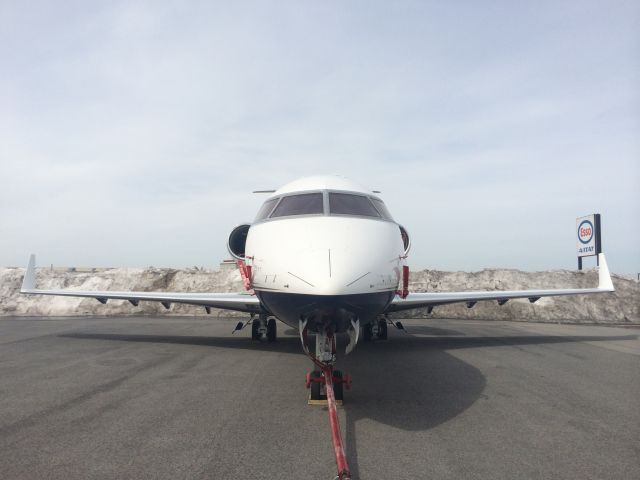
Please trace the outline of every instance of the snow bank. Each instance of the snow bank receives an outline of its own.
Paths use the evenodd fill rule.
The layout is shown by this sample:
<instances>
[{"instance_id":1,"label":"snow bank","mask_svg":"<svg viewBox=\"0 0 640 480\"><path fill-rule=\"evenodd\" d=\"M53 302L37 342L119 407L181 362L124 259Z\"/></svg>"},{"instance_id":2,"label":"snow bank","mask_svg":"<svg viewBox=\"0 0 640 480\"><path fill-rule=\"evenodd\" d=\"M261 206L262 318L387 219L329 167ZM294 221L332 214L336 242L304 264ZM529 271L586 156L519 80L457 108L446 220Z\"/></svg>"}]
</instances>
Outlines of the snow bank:
<instances>
[{"instance_id":1,"label":"snow bank","mask_svg":"<svg viewBox=\"0 0 640 480\"><path fill-rule=\"evenodd\" d=\"M544 322L608 323L612 324L640 323L640 283L627 277L616 275L611 275L616 292L602 294L559 297L545 297L532 304L527 299L511 300L504 306L498 306L496 301L478 302L471 310L464 304L456 304L436 307L430 316L438 318L469 318L495 320L535 321ZM539 272L526 272L508 269L486 269L479 272L447 272L428 270L413 273L411 277L410 290L416 292L462 290L505 290L571 288L592 288L598 285L598 275L596 270L576 271L559 270ZM411 311L411 316L427 316L426 309Z\"/></svg>"},{"instance_id":2,"label":"snow bank","mask_svg":"<svg viewBox=\"0 0 640 480\"><path fill-rule=\"evenodd\" d=\"M479 302L472 310L462 304L436 307L430 316L437 318L458 318L556 322L640 323L640 284L634 279L613 275L615 293L569 297L544 298L532 305L526 300L512 300L500 308L496 302ZM237 270L169 269L147 268L142 269L124 268L109 269L93 273L52 271L44 268L37 271L37 286L44 289L121 290L190 292L242 292L242 283ZM170 314L179 315L207 315L202 307L174 304L169 311L156 302L141 302L138 308L125 301L110 300L105 306L93 299L19 295L19 291L24 273L24 268L0 268L0 316L19 315L34 316ZM597 286L597 273L593 271L580 272L568 271L523 272L516 270L490 270L475 272L447 272L431 270L412 272L409 291L494 290L536 288L582 288ZM425 309L397 313L399 317L428 316ZM213 310L211 315L224 316L245 315L232 312Z\"/></svg>"},{"instance_id":3,"label":"snow bank","mask_svg":"<svg viewBox=\"0 0 640 480\"><path fill-rule=\"evenodd\" d=\"M243 289L240 275L236 269L227 269L220 271L209 271L197 268L184 270L151 268L116 268L95 272L64 272L38 268L36 288L45 289L108 290L129 291L218 292L239 292ZM112 300L103 305L93 298L77 298L19 294L25 268L0 268L0 316L12 315L55 316L164 314L187 315L206 314L203 307L175 304L168 311L158 302L140 302L138 307L132 306L128 301ZM212 311L213 315L233 316L234 312L224 311Z\"/></svg>"}]
</instances>

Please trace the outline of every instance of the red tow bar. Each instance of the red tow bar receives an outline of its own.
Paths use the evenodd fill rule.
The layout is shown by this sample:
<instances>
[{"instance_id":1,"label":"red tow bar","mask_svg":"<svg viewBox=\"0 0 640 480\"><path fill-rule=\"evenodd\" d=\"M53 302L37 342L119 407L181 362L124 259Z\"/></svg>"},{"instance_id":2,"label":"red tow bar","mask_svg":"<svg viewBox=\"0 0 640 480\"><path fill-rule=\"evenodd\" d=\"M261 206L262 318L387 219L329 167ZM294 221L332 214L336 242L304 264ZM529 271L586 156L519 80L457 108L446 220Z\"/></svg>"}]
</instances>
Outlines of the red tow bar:
<instances>
[{"instance_id":1,"label":"red tow bar","mask_svg":"<svg viewBox=\"0 0 640 480\"><path fill-rule=\"evenodd\" d=\"M326 393L331 430L338 475L338 479L343 480L351 480L351 475L344 450L337 413L335 397L333 386L333 371L332 367L322 365L322 372L324 376Z\"/></svg>"}]
</instances>

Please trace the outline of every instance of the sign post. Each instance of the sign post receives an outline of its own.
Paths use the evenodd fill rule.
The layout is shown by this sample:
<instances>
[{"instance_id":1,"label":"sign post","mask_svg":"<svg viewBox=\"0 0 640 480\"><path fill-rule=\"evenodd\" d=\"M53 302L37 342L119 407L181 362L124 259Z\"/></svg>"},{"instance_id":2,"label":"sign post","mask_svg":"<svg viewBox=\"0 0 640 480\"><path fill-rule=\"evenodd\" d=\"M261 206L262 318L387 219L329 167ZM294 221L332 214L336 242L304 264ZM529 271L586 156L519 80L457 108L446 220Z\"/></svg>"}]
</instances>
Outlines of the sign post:
<instances>
[{"instance_id":1,"label":"sign post","mask_svg":"<svg viewBox=\"0 0 640 480\"><path fill-rule=\"evenodd\" d=\"M582 257L594 256L598 259L597 255L602 252L600 225L600 214L592 214L587 216L576 218L577 245L578 265L578 270L582 270Z\"/></svg>"}]
</instances>

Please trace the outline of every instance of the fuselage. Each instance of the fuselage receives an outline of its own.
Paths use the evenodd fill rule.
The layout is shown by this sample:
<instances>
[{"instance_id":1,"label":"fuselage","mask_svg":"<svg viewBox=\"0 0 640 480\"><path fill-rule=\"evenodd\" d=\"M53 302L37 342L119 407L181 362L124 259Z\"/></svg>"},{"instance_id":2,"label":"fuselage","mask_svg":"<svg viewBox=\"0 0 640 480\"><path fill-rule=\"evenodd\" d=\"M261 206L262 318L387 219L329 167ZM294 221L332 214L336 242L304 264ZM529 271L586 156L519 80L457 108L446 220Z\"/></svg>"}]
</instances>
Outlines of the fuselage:
<instances>
[{"instance_id":1,"label":"fuselage","mask_svg":"<svg viewBox=\"0 0 640 480\"><path fill-rule=\"evenodd\" d=\"M251 267L252 287L265 308L280 320L297 328L299 320L306 320L311 331L330 324L335 332L344 332L356 318L362 325L371 322L386 309L396 293L408 247L408 237L402 235L402 227L393 220L379 197L340 177L311 177L288 184L267 198L256 219L247 231L244 259Z\"/></svg>"}]
</instances>

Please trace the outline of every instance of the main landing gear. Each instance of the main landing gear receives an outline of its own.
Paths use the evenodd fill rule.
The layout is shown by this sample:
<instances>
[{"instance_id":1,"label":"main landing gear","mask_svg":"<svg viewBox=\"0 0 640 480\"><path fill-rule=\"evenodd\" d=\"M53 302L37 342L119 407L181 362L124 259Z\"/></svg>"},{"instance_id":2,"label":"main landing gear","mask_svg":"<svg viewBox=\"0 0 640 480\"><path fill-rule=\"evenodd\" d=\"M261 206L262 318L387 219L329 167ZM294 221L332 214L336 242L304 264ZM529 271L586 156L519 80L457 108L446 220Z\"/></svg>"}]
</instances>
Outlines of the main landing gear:
<instances>
[{"instance_id":1,"label":"main landing gear","mask_svg":"<svg viewBox=\"0 0 640 480\"><path fill-rule=\"evenodd\" d=\"M268 315L260 314L258 318L253 318L251 325L251 338L255 341L263 341L274 342L277 338L277 330L275 317L267 318Z\"/></svg>"},{"instance_id":2,"label":"main landing gear","mask_svg":"<svg viewBox=\"0 0 640 480\"><path fill-rule=\"evenodd\" d=\"M374 340L388 340L388 321L386 317L381 317L376 321L372 323L367 324L363 326L363 340L366 342Z\"/></svg>"},{"instance_id":3,"label":"main landing gear","mask_svg":"<svg viewBox=\"0 0 640 480\"><path fill-rule=\"evenodd\" d=\"M328 326L316 333L315 342L315 354L310 353L307 344L307 321L300 321L299 330L304 351L310 357L316 368L306 376L306 386L311 390L309 404L327 404L337 469L337 480L351 480L350 470L346 460L337 414L337 403L343 399L343 387L350 388L352 379L347 375L342 376L342 372L332 369L336 359L336 342L333 330ZM357 343L357 334L351 335ZM356 322L352 322L353 326L359 326Z\"/></svg>"}]
</instances>

